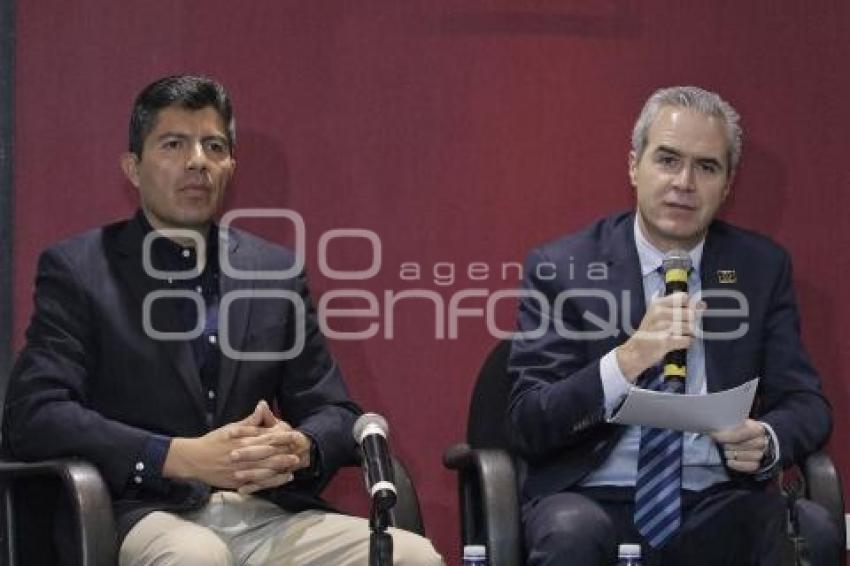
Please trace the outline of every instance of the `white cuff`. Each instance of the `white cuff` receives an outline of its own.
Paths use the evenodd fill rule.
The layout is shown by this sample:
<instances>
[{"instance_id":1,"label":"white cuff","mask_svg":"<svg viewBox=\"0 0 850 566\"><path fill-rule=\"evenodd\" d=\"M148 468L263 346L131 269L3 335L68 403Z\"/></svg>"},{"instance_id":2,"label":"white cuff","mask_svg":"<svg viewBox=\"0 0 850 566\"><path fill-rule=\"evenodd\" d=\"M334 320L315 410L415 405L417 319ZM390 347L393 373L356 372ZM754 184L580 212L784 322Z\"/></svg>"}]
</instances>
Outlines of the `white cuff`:
<instances>
[{"instance_id":1,"label":"white cuff","mask_svg":"<svg viewBox=\"0 0 850 566\"><path fill-rule=\"evenodd\" d=\"M600 359L600 374L604 396L605 415L609 419L633 385L625 377L621 370L617 361L615 348Z\"/></svg>"},{"instance_id":2,"label":"white cuff","mask_svg":"<svg viewBox=\"0 0 850 566\"><path fill-rule=\"evenodd\" d=\"M767 431L771 438L774 450L774 459L758 470L757 473L761 473L769 470L780 461L780 448L777 436L771 425L763 421L758 421Z\"/></svg>"}]
</instances>

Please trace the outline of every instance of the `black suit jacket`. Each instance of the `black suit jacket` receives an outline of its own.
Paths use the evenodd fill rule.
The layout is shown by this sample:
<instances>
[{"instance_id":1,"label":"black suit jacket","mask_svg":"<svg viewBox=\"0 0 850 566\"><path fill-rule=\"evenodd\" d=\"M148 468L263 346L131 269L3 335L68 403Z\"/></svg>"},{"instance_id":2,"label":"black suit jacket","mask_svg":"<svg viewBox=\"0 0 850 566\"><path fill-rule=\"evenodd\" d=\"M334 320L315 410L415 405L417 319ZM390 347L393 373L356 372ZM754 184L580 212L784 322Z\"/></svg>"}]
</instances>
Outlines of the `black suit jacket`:
<instances>
[{"instance_id":1,"label":"black suit jacket","mask_svg":"<svg viewBox=\"0 0 850 566\"><path fill-rule=\"evenodd\" d=\"M508 367L513 380L510 408L516 446L523 460L524 496L528 500L570 488L605 461L626 427L605 422L599 359L628 338L627 329L637 329L645 311L643 287L633 229L634 213L623 213L603 219L579 233L550 242L532 251L526 260L524 288L541 294L550 306L556 305L559 294L570 291L548 321L535 298L522 299L518 317L519 331L535 330L545 323L547 331L540 336L514 339ZM760 375L761 379L752 417L770 424L777 435L783 465L798 461L824 443L831 429L830 407L821 392L820 383L800 340L798 315L792 286L791 261L786 252L766 238L716 220L709 228L700 267L702 290L738 291L746 298L750 313L745 319L707 316L702 326L706 332L732 332L747 324L742 337L732 340L705 340L707 383L709 391L725 390ZM721 297L706 297L708 312L737 307L739 301ZM600 332L596 339L579 340L556 330L555 318L569 331ZM595 289L612 293L615 315L611 303L592 293ZM589 321L588 316L613 322L611 331L601 332L607 325ZM720 282L720 272L726 272L725 283ZM730 272L734 272L734 283L728 282Z\"/></svg>"},{"instance_id":2,"label":"black suit jacket","mask_svg":"<svg viewBox=\"0 0 850 566\"><path fill-rule=\"evenodd\" d=\"M143 301L154 291L168 288L168 282L147 276L142 265L142 226L136 219L99 228L53 246L39 258L35 295L35 308L27 334L27 341L12 372L4 415L4 444L13 456L27 460L78 456L96 464L112 492L121 536L143 515L155 509L183 510L198 507L208 499L210 488L197 482L167 482L163 489L128 489L135 464L152 433L175 437L198 437L215 428L248 416L261 398L279 407L282 418L314 439L320 465L317 472L280 488L259 493L291 511L324 505L317 495L339 466L355 461L356 451L350 428L360 409L350 401L340 373L320 333L303 274L287 279L262 280L233 278L222 268L220 279L221 305L231 296L227 326L221 318L219 331L235 350L246 352L285 352L293 346L296 332L303 332L304 344L300 354L289 360L234 360L222 354L217 411L211 422L206 416L205 397L189 341L154 340L143 330ZM289 250L231 228L220 244L234 269L267 271L291 268L295 258ZM152 303L151 326L158 331L175 331L183 327L173 303L166 299ZM230 293L253 291L286 292L304 302L304 317L299 325L293 300L237 298Z\"/></svg>"}]
</instances>

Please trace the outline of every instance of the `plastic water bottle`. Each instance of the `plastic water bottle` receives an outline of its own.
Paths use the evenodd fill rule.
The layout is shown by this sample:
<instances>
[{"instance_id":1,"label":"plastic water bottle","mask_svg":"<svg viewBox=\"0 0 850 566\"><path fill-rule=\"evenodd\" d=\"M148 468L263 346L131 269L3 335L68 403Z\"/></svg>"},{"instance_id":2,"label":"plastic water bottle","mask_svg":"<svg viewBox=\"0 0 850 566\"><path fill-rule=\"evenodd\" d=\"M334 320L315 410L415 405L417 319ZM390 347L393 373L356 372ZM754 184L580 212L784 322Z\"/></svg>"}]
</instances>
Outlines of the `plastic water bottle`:
<instances>
[{"instance_id":1,"label":"plastic water bottle","mask_svg":"<svg viewBox=\"0 0 850 566\"><path fill-rule=\"evenodd\" d=\"M641 552L641 548L639 544L620 544L618 548L618 559L617 566L642 566Z\"/></svg>"},{"instance_id":2,"label":"plastic water bottle","mask_svg":"<svg viewBox=\"0 0 850 566\"><path fill-rule=\"evenodd\" d=\"M487 566L486 551L486 547L483 545L465 545L463 548L463 557L462 562L463 566Z\"/></svg>"}]
</instances>

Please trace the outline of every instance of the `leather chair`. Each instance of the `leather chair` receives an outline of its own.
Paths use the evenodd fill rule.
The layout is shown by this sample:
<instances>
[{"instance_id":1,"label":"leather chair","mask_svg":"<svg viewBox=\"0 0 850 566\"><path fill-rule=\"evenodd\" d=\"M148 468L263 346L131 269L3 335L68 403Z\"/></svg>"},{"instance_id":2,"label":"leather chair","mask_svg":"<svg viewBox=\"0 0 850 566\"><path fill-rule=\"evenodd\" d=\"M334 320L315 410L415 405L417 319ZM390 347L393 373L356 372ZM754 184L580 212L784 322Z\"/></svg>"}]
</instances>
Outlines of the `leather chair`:
<instances>
[{"instance_id":1,"label":"leather chair","mask_svg":"<svg viewBox=\"0 0 850 566\"><path fill-rule=\"evenodd\" d=\"M59 563L60 551L70 562L85 566L116 566L118 550L110 494L96 467L82 460L65 459L30 463L0 460L0 495L3 507L2 556L0 563L10 566L54 566ZM399 460L393 458L393 463L398 500L390 515L390 525L423 535L424 529L417 495L407 470ZM54 543L54 522L58 513L62 513L65 526L70 526L71 539L63 542L58 549Z\"/></svg>"},{"instance_id":2,"label":"leather chair","mask_svg":"<svg viewBox=\"0 0 850 566\"><path fill-rule=\"evenodd\" d=\"M489 566L511 566L524 564L518 485L513 457L509 454L510 424L508 405L511 385L507 372L507 363L510 350L510 341L501 341L491 350L480 371L474 388L469 411L466 442L452 446L444 453L444 466L458 472L458 481L461 521L461 544L484 544L487 548ZM811 455L801 467L799 484L782 487L820 504L827 509L841 536L840 541L845 541L844 503L839 475L829 456L821 452ZM843 548L840 556L845 557Z\"/></svg>"}]
</instances>

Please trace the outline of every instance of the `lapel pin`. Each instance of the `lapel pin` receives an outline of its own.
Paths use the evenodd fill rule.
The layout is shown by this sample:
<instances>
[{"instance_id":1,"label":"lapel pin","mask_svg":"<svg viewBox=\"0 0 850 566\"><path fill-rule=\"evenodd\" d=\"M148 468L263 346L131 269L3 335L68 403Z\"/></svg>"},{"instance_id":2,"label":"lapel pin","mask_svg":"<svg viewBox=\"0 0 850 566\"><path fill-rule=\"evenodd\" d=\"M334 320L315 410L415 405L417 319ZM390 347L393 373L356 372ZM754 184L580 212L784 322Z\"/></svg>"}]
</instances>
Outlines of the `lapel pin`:
<instances>
[{"instance_id":1,"label":"lapel pin","mask_svg":"<svg viewBox=\"0 0 850 566\"><path fill-rule=\"evenodd\" d=\"M717 275L718 283L723 284L733 284L737 282L737 275L735 270L718 270Z\"/></svg>"}]
</instances>

